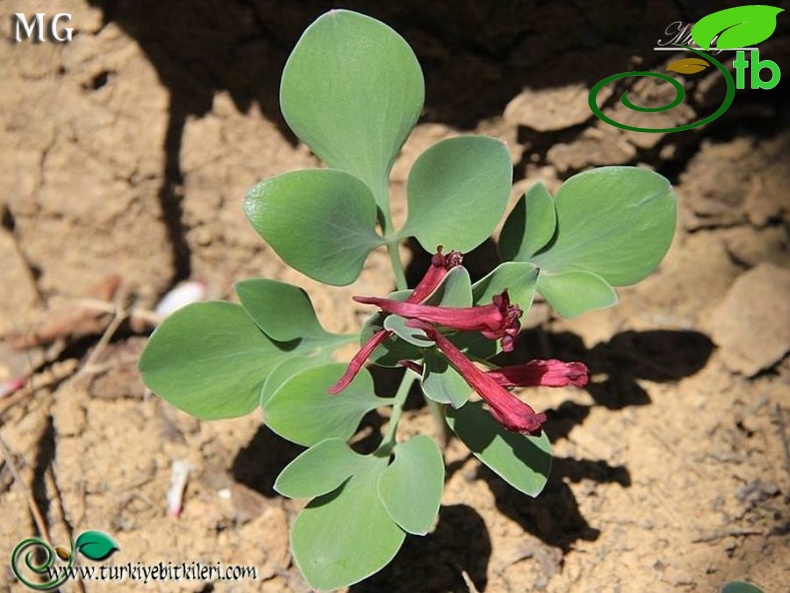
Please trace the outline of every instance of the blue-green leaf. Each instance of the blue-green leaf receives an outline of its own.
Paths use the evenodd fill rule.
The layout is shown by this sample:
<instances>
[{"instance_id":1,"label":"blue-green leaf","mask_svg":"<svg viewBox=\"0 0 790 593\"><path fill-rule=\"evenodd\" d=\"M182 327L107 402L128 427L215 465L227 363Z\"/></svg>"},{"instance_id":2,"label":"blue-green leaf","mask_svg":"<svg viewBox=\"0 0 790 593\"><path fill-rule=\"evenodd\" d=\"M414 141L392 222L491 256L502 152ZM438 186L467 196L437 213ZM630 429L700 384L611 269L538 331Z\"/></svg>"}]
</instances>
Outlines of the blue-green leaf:
<instances>
[{"instance_id":1,"label":"blue-green leaf","mask_svg":"<svg viewBox=\"0 0 790 593\"><path fill-rule=\"evenodd\" d=\"M288 265L314 279L332 285L350 284L358 277L368 253L384 241L375 233L376 215L376 204L369 188L361 181L349 173L328 169L306 169L288 173L262 181L246 194L243 205L246 216L256 231Z\"/></svg>"},{"instance_id":2,"label":"blue-green leaf","mask_svg":"<svg viewBox=\"0 0 790 593\"><path fill-rule=\"evenodd\" d=\"M618 297L611 285L599 276L591 272L579 270L556 273L541 270L536 287L553 308L562 316L568 318L587 312L612 306L618 303Z\"/></svg>"},{"instance_id":3,"label":"blue-green leaf","mask_svg":"<svg viewBox=\"0 0 790 593\"><path fill-rule=\"evenodd\" d=\"M411 170L407 184L408 200L408 221L398 234L399 238L414 236L427 251L433 252L438 245L464 252L471 251L489 237L503 213L509 197L512 180L512 170L510 153L503 141L483 136L462 136L441 141L424 152L417 160Z\"/></svg>"},{"instance_id":4,"label":"blue-green leaf","mask_svg":"<svg viewBox=\"0 0 790 593\"><path fill-rule=\"evenodd\" d=\"M319 18L305 31L292 52L284 68L280 91L281 108L289 126L315 153L331 167L348 171L363 181L374 195L382 216L389 217L387 194L389 170L402 145L419 117L424 99L424 84L420 66L412 50L402 37L386 25L370 17L344 10L332 10ZM328 209L322 208L321 213L326 214Z\"/></svg>"},{"instance_id":5,"label":"blue-green leaf","mask_svg":"<svg viewBox=\"0 0 790 593\"><path fill-rule=\"evenodd\" d=\"M367 458L356 453L342 440L337 438L331 438L319 442L302 453L284 468L276 479L274 489L281 494L293 498L308 498L318 496L332 492L356 472L361 471L367 466Z\"/></svg>"},{"instance_id":6,"label":"blue-green leaf","mask_svg":"<svg viewBox=\"0 0 790 593\"><path fill-rule=\"evenodd\" d=\"M471 288L475 305L486 305L491 303L494 296L507 290L511 303L518 304L525 314L522 318L522 325L526 318L526 314L532 305L538 277L538 268L530 262L505 262L496 267L493 271L475 283Z\"/></svg>"},{"instance_id":7,"label":"blue-green leaf","mask_svg":"<svg viewBox=\"0 0 790 593\"><path fill-rule=\"evenodd\" d=\"M424 354L424 365L421 386L426 397L441 404L449 404L456 408L464 405L472 393L472 389L459 373L434 349L427 349Z\"/></svg>"},{"instance_id":8,"label":"blue-green leaf","mask_svg":"<svg viewBox=\"0 0 790 593\"><path fill-rule=\"evenodd\" d=\"M537 438L505 430L483 407L481 402L471 402L458 409L447 408L447 420L449 425L477 458L517 490L534 497L542 491L548 479L552 461L548 437L543 433Z\"/></svg>"},{"instance_id":9,"label":"blue-green leaf","mask_svg":"<svg viewBox=\"0 0 790 593\"><path fill-rule=\"evenodd\" d=\"M304 446L311 446L325 439L334 438L346 440L353 435L364 415L377 407L391 404L391 400L375 397L372 378L366 369L362 369L346 389L340 395L330 396L327 391L345 371L346 365L335 363L307 369L291 377L280 386L264 407L264 421L274 432L291 441Z\"/></svg>"},{"instance_id":10,"label":"blue-green leaf","mask_svg":"<svg viewBox=\"0 0 790 593\"><path fill-rule=\"evenodd\" d=\"M603 167L575 175L562 184L554 200L557 217L557 227L555 236L551 243L531 259L542 270L554 273L583 270L596 274L614 286L632 285L652 272L667 252L675 229L676 206L674 192L665 178L649 170L635 167Z\"/></svg>"},{"instance_id":11,"label":"blue-green leaf","mask_svg":"<svg viewBox=\"0 0 790 593\"><path fill-rule=\"evenodd\" d=\"M506 261L514 260L527 261L548 243L552 238L556 229L556 213L553 199L545 185L539 182L532 186L518 201L508 216L501 232L499 243L499 249L502 259Z\"/></svg>"},{"instance_id":12,"label":"blue-green leaf","mask_svg":"<svg viewBox=\"0 0 790 593\"><path fill-rule=\"evenodd\" d=\"M318 320L309 297L303 289L289 284L268 279L259 278L239 281L233 285L242 305L258 326L272 339L283 342L298 339L308 338L319 341L330 341L341 336L334 336L323 329Z\"/></svg>"},{"instance_id":13,"label":"blue-green leaf","mask_svg":"<svg viewBox=\"0 0 790 593\"><path fill-rule=\"evenodd\" d=\"M295 562L311 587L326 590L341 588L360 581L378 571L390 562L401 546L405 538L405 532L391 519L378 495L378 483L387 466L387 458L367 457L365 469L356 472L339 488L310 502L297 517L291 530L291 543Z\"/></svg>"},{"instance_id":14,"label":"blue-green leaf","mask_svg":"<svg viewBox=\"0 0 790 593\"><path fill-rule=\"evenodd\" d=\"M420 535L426 535L438 513L444 482L444 464L442 455L435 441L424 435L419 435L397 445L394 450L395 459L383 473L378 481L378 492L381 500L390 517L403 529L409 533Z\"/></svg>"},{"instance_id":15,"label":"blue-green leaf","mask_svg":"<svg viewBox=\"0 0 790 593\"><path fill-rule=\"evenodd\" d=\"M258 405L262 385L269 373L289 355L259 329L240 305L223 302L208 302L191 304L171 314L152 334L139 361L139 367L144 383L155 393L186 412L203 419L229 418L248 414Z\"/></svg>"}]
</instances>

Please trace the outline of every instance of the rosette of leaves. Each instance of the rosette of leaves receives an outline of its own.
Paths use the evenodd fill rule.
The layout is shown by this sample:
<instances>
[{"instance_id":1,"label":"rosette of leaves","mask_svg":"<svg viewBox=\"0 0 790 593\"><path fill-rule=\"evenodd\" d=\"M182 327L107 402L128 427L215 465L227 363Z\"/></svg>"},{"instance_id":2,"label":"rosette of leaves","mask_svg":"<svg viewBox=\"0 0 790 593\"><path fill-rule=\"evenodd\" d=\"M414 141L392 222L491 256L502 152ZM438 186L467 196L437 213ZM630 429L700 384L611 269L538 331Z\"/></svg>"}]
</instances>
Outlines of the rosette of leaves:
<instances>
[{"instance_id":1,"label":"rosette of leaves","mask_svg":"<svg viewBox=\"0 0 790 593\"><path fill-rule=\"evenodd\" d=\"M376 395L370 373L364 368L338 397L327 394L346 366L332 361L335 349L352 341L366 342L374 331L386 329L395 335L372 354L370 361L381 366L396 366L400 360L421 361L419 383L426 397L446 407L448 424L472 452L508 483L528 495L537 496L546 484L551 462L548 437L507 432L478 402L467 402L472 390L425 337L396 315L374 314L358 335L337 335L321 327L307 293L294 286L265 278L236 282L238 302L194 303L172 314L153 333L138 365L148 388L195 417L207 420L245 415L262 406L264 423L282 437L307 448L281 472L274 487L285 496L311 499L292 525L291 542L295 560L311 587L328 590L354 584L381 569L394 557L407 535L427 534L438 514L444 479L443 455L435 441L422 434L401 442L386 434L376 452L362 456L347 444L365 414L378 408L401 405L412 382L405 380L395 398ZM423 109L424 89L422 71L410 47L396 32L372 18L336 9L320 17L303 34L284 68L280 96L282 110L290 129L326 163L327 168L295 171L262 181L245 195L244 210L254 229L288 265L314 279L330 285L347 285L357 278L370 251L383 245L390 251L399 288L405 288L397 255L398 243L412 236L429 252L438 246L467 253L487 239L506 210L512 183L511 157L503 141L483 136L465 136L441 141L418 157L407 179L408 219L400 229L393 227L389 201L389 170ZM650 171L623 167L585 173L568 180L554 198L540 185L520 200L507 219L500 246L504 262L473 284L464 268L452 269L426 302L457 308L486 303L505 290L526 312L537 289L562 314L572 315L616 302L612 287L635 282L653 269L666 251L674 226L674 200L667 181ZM484 361L497 354L496 342L460 332L447 337L470 357ZM391 297L406 299L409 292L400 290Z\"/></svg>"}]
</instances>

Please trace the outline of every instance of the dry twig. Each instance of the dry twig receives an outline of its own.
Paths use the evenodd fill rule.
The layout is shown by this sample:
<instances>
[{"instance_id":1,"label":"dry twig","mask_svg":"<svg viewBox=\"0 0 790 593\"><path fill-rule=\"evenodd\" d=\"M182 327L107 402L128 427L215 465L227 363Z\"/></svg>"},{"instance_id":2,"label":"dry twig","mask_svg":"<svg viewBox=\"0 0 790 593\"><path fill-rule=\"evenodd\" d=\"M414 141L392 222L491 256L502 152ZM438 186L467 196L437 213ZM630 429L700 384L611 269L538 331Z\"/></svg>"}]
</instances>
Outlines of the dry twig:
<instances>
[{"instance_id":1,"label":"dry twig","mask_svg":"<svg viewBox=\"0 0 790 593\"><path fill-rule=\"evenodd\" d=\"M14 479L24 491L27 499L29 508L41 536L52 546L50 534L48 530L47 525L31 491L24 482L15 464L10 451L1 435L0 438L0 449Z\"/></svg>"}]
</instances>

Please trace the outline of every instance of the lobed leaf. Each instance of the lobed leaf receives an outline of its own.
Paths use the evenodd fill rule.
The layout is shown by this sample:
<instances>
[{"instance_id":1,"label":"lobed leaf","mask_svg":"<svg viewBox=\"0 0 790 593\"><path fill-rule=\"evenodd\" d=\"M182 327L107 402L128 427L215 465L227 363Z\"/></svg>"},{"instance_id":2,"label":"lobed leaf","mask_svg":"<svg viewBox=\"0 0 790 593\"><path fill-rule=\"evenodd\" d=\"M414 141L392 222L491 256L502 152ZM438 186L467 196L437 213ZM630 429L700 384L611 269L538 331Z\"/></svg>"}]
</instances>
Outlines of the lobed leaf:
<instances>
[{"instance_id":1,"label":"lobed leaf","mask_svg":"<svg viewBox=\"0 0 790 593\"><path fill-rule=\"evenodd\" d=\"M553 199L544 183L536 183L519 199L507 218L500 235L499 248L502 259L508 261L512 260L527 261L549 243L554 235L557 223Z\"/></svg>"},{"instance_id":2,"label":"lobed leaf","mask_svg":"<svg viewBox=\"0 0 790 593\"><path fill-rule=\"evenodd\" d=\"M363 369L342 393L336 396L329 395L327 391L345 371L346 365L339 363L333 363L307 369L289 378L274 393L264 407L264 423L276 433L295 443L305 446L311 446L328 438L337 438L346 440L352 436L364 415L379 406L388 405L391 401L374 396L373 381L368 371Z\"/></svg>"},{"instance_id":3,"label":"lobed leaf","mask_svg":"<svg viewBox=\"0 0 790 593\"><path fill-rule=\"evenodd\" d=\"M234 288L242 305L253 320L268 336L275 340L284 342L296 339L308 338L313 340L330 342L339 337L328 332L320 325L310 299L306 292L301 288L285 283L263 278L243 280L235 283Z\"/></svg>"},{"instance_id":4,"label":"lobed leaf","mask_svg":"<svg viewBox=\"0 0 790 593\"><path fill-rule=\"evenodd\" d=\"M331 438L319 442L300 454L283 469L275 481L274 489L281 494L293 498L308 498L330 493L340 486L355 473L365 468L367 463L366 458L353 451L342 439Z\"/></svg>"},{"instance_id":5,"label":"lobed leaf","mask_svg":"<svg viewBox=\"0 0 790 593\"><path fill-rule=\"evenodd\" d=\"M140 358L139 367L144 383L155 393L179 408L201 419L212 419L236 417L249 413L257 406L262 385L271 371L289 355L260 330L240 305L223 302L192 303L173 313L158 326L151 336Z\"/></svg>"},{"instance_id":6,"label":"lobed leaf","mask_svg":"<svg viewBox=\"0 0 790 593\"><path fill-rule=\"evenodd\" d=\"M526 436L522 434L505 430L483 407L482 402L470 402L458 409L447 408L447 421L451 428L479 460L516 489L532 497L537 496L545 487L550 471L552 462L549 440L544 431L539 437Z\"/></svg>"},{"instance_id":7,"label":"lobed leaf","mask_svg":"<svg viewBox=\"0 0 790 593\"><path fill-rule=\"evenodd\" d=\"M283 360L270 372L265 381L261 390L259 403L264 408L271 398L282 385L288 380L294 376L309 368L333 362L332 361L328 351L322 351L317 354L308 356L306 353L292 352L293 355Z\"/></svg>"},{"instance_id":8,"label":"lobed leaf","mask_svg":"<svg viewBox=\"0 0 790 593\"><path fill-rule=\"evenodd\" d=\"M243 205L246 216L256 231L288 265L314 279L332 285L350 284L357 278L369 252L384 242L375 232L376 216L376 204L368 187L353 175L339 170L323 169L306 169L288 173L262 181L246 194Z\"/></svg>"},{"instance_id":9,"label":"lobed leaf","mask_svg":"<svg viewBox=\"0 0 790 593\"><path fill-rule=\"evenodd\" d=\"M424 361L423 374L421 380L421 387L426 397L441 404L449 404L456 408L465 404L472 392L471 388L460 374L434 349L427 349L424 353Z\"/></svg>"},{"instance_id":10,"label":"lobed leaf","mask_svg":"<svg viewBox=\"0 0 790 593\"><path fill-rule=\"evenodd\" d=\"M472 287L472 292L475 304L482 305L490 304L493 297L507 289L511 303L518 304L525 314L522 318L522 325L526 318L526 313L532 305L538 277L538 268L530 262L504 262L498 266L490 273L475 283Z\"/></svg>"},{"instance_id":11,"label":"lobed leaf","mask_svg":"<svg viewBox=\"0 0 790 593\"><path fill-rule=\"evenodd\" d=\"M667 252L674 232L676 212L675 196L669 183L665 178L649 170L633 167L603 167L572 176L561 186L554 200L557 217L557 230L553 241L530 260L542 269L554 273L583 270L596 274L614 286L630 285L642 279L652 272Z\"/></svg>"},{"instance_id":12,"label":"lobed leaf","mask_svg":"<svg viewBox=\"0 0 790 593\"><path fill-rule=\"evenodd\" d=\"M450 269L434 291L424 300L425 304L447 307L467 307L472 306L472 293L471 280L467 269L461 266Z\"/></svg>"},{"instance_id":13,"label":"lobed leaf","mask_svg":"<svg viewBox=\"0 0 790 593\"><path fill-rule=\"evenodd\" d=\"M511 157L506 145L500 140L482 136L462 136L441 141L422 153L413 166L407 182L408 204L408 220L398 234L399 239L414 236L427 251L432 251L439 245L464 252L471 251L489 237L503 213L509 197L512 180Z\"/></svg>"},{"instance_id":14,"label":"lobed leaf","mask_svg":"<svg viewBox=\"0 0 790 593\"><path fill-rule=\"evenodd\" d=\"M618 297L611 285L599 276L591 272L579 270L557 273L542 271L538 278L537 286L541 293L551 306L562 316L568 318L576 316L586 312L613 306L618 303Z\"/></svg>"},{"instance_id":15,"label":"lobed leaf","mask_svg":"<svg viewBox=\"0 0 790 593\"><path fill-rule=\"evenodd\" d=\"M390 517L378 494L378 484L387 466L387 458L365 457L365 468L356 472L339 488L310 502L295 519L291 532L291 544L295 562L311 587L326 590L341 588L363 580L388 564L400 548L405 538L405 533Z\"/></svg>"},{"instance_id":16,"label":"lobed leaf","mask_svg":"<svg viewBox=\"0 0 790 593\"><path fill-rule=\"evenodd\" d=\"M294 133L331 167L347 171L363 181L374 195L382 216L389 217L387 191L390 168L402 145L419 117L424 99L424 83L421 69L413 51L402 37L385 24L364 15L344 10L332 10L320 17L307 28L293 50L284 68L280 91L280 103L284 117Z\"/></svg>"},{"instance_id":17,"label":"lobed leaf","mask_svg":"<svg viewBox=\"0 0 790 593\"><path fill-rule=\"evenodd\" d=\"M391 519L397 523L402 529L411 534L424 535L428 532L439 510L444 481L445 470L442 454L434 440L424 435L419 435L397 445L394 450L395 459L381 475L378 484L379 497Z\"/></svg>"}]
</instances>

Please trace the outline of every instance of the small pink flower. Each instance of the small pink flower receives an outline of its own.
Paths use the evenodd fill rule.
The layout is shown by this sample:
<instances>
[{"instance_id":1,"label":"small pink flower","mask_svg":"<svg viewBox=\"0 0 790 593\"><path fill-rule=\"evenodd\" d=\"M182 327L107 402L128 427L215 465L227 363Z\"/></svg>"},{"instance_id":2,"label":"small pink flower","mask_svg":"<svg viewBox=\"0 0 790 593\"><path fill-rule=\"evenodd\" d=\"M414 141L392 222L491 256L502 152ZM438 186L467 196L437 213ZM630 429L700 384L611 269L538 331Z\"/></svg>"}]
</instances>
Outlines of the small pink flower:
<instances>
[{"instance_id":1,"label":"small pink flower","mask_svg":"<svg viewBox=\"0 0 790 593\"><path fill-rule=\"evenodd\" d=\"M588 383L588 369L582 362L563 362L555 359L543 360L536 359L523 364L515 365L488 371L486 373L504 387L533 386L564 387L570 385L582 387Z\"/></svg>"},{"instance_id":2,"label":"small pink flower","mask_svg":"<svg viewBox=\"0 0 790 593\"><path fill-rule=\"evenodd\" d=\"M443 246L437 246L437 253L432 256L431 265L423 278L404 302L409 303L418 303L428 297L439 285L450 269L462 264L463 258L459 252L452 251L446 255L442 254ZM350 383L376 348L392 336L392 331L381 329L375 333L362 347L352 359L343 375L328 391L330 395L335 395L343 391Z\"/></svg>"},{"instance_id":3,"label":"small pink flower","mask_svg":"<svg viewBox=\"0 0 790 593\"><path fill-rule=\"evenodd\" d=\"M511 305L506 290L502 294L494 296L492 304L488 305L458 308L434 306L400 301L377 297L352 297L358 302L375 305L384 311L403 317L462 331L480 331L487 339L502 339L502 349L507 352L512 351L515 339L520 329L520 318L523 312L517 305Z\"/></svg>"},{"instance_id":4,"label":"small pink flower","mask_svg":"<svg viewBox=\"0 0 790 593\"><path fill-rule=\"evenodd\" d=\"M508 430L529 434L538 432L546 419L546 415L542 413L537 413L528 405L509 392L492 377L475 366L454 344L431 325L416 319L409 322L407 325L421 329L434 341L453 367L458 371L469 385L487 402L490 412L494 418Z\"/></svg>"}]
</instances>

